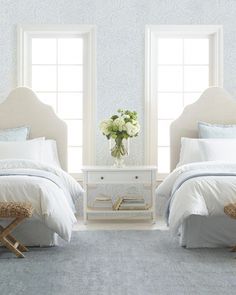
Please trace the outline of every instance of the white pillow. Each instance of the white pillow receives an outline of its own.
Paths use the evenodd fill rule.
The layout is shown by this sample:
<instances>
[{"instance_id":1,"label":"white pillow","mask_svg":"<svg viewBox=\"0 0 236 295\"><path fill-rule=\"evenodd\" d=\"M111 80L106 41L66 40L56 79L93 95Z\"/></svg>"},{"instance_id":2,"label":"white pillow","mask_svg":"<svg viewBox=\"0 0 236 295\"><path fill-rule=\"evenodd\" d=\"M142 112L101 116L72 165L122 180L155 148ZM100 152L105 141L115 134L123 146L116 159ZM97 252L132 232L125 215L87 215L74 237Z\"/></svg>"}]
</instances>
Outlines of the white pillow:
<instances>
[{"instance_id":1,"label":"white pillow","mask_svg":"<svg viewBox=\"0 0 236 295\"><path fill-rule=\"evenodd\" d=\"M34 138L26 141L45 141L45 137L37 137L39 138Z\"/></svg>"},{"instance_id":2,"label":"white pillow","mask_svg":"<svg viewBox=\"0 0 236 295\"><path fill-rule=\"evenodd\" d=\"M232 162L236 162L236 139L210 139L212 140L204 141L200 141L199 144L200 148L202 152L204 162L205 161L221 161Z\"/></svg>"},{"instance_id":3,"label":"white pillow","mask_svg":"<svg viewBox=\"0 0 236 295\"><path fill-rule=\"evenodd\" d=\"M177 163L177 167L178 167L185 164L196 162L202 162L203 160L202 154L200 150L199 143L202 139L194 138L188 138L182 137L181 140L180 159L178 165Z\"/></svg>"},{"instance_id":4,"label":"white pillow","mask_svg":"<svg viewBox=\"0 0 236 295\"><path fill-rule=\"evenodd\" d=\"M23 159L32 160L58 167L61 167L58 157L57 151L56 140L46 140L43 138L36 138L31 140L14 142L0 142L0 160L7 159Z\"/></svg>"},{"instance_id":5,"label":"white pillow","mask_svg":"<svg viewBox=\"0 0 236 295\"><path fill-rule=\"evenodd\" d=\"M30 160L41 161L42 155L42 144L43 140L33 139L34 140L21 141L15 142L17 141L1 142L0 143L0 158L1 160L6 159L26 159Z\"/></svg>"},{"instance_id":6,"label":"white pillow","mask_svg":"<svg viewBox=\"0 0 236 295\"><path fill-rule=\"evenodd\" d=\"M181 143L180 158L179 162L176 167L178 167L182 165L196 162L209 161L223 161L236 162L236 139L222 139L212 138L208 139L188 138L181 138Z\"/></svg>"},{"instance_id":7,"label":"white pillow","mask_svg":"<svg viewBox=\"0 0 236 295\"><path fill-rule=\"evenodd\" d=\"M62 168L61 167L58 155L57 149L57 145L55 140L45 140L42 144L43 152L41 161L49 164L50 165L58 167Z\"/></svg>"}]
</instances>

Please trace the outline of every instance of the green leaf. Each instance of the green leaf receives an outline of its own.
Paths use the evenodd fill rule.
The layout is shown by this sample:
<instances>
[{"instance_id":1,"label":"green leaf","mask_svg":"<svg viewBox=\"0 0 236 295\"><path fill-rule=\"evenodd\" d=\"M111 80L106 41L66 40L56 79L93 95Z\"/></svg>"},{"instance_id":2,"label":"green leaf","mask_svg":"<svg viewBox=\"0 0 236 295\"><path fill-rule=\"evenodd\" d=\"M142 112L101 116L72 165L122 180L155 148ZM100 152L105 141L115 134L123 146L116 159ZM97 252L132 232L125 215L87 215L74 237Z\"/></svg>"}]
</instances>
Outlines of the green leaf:
<instances>
[{"instance_id":1,"label":"green leaf","mask_svg":"<svg viewBox=\"0 0 236 295\"><path fill-rule=\"evenodd\" d=\"M113 115L111 118L113 121L118 118L120 117L117 115Z\"/></svg>"}]
</instances>

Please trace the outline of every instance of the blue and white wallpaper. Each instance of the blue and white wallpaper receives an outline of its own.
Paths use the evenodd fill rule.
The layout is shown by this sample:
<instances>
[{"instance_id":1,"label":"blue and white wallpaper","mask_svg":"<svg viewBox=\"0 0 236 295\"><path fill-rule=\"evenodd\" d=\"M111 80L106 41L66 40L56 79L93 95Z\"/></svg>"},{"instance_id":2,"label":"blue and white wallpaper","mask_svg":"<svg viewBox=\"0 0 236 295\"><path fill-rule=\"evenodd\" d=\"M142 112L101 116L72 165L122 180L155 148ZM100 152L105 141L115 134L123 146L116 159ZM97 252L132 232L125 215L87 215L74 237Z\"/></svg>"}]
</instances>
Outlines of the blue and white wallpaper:
<instances>
[{"instance_id":1,"label":"blue and white wallpaper","mask_svg":"<svg viewBox=\"0 0 236 295\"><path fill-rule=\"evenodd\" d=\"M16 50L16 24L93 24L97 26L97 123L114 112L120 107L138 111L142 126L144 122L144 66L145 24L222 24L224 31L224 87L236 97L236 0L230 0L97 0L0 0L0 99L4 98L12 88L16 87L16 67L17 63ZM132 141L129 163L143 164L144 160L144 135L142 131L140 136ZM106 140L97 130L96 141L96 158L98 164L107 164L111 161Z\"/></svg>"}]
</instances>

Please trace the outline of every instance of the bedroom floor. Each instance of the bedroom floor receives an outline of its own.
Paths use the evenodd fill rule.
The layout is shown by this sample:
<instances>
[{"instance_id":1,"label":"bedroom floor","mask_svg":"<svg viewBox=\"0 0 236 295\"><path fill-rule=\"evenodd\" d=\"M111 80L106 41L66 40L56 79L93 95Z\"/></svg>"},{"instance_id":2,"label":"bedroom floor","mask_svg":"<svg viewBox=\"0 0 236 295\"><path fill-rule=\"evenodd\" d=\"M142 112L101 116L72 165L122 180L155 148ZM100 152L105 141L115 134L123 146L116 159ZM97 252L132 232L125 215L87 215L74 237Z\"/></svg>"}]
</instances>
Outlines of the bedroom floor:
<instances>
[{"instance_id":1,"label":"bedroom floor","mask_svg":"<svg viewBox=\"0 0 236 295\"><path fill-rule=\"evenodd\" d=\"M31 248L25 259L17 259L9 252L2 250L0 257L0 277L1 295L42 295L73 295L77 294L84 295L161 295L224 294L228 295L235 294L236 280L236 266L235 253L231 253L228 249L186 249L179 246L177 241L171 238L168 231L134 230L127 231L119 230L103 230L97 231L75 231L70 244L62 243L59 247L39 248Z\"/></svg>"}]
</instances>

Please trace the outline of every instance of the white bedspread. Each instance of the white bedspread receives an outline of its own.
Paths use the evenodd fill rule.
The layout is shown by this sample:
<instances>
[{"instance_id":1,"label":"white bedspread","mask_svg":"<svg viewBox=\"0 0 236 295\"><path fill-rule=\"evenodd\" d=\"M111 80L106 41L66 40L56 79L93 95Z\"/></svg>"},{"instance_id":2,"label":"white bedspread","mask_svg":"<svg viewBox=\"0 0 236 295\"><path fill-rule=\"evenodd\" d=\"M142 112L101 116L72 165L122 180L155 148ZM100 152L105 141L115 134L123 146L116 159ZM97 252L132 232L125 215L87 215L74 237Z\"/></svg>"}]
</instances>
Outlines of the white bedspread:
<instances>
[{"instance_id":1,"label":"white bedspread","mask_svg":"<svg viewBox=\"0 0 236 295\"><path fill-rule=\"evenodd\" d=\"M49 228L55 232L65 240L69 241L71 236L73 225L76 221L74 213L75 209L74 205L82 195L83 191L80 185L68 174L61 169L46 165L41 163L28 160L0 160L0 201L30 202L34 208L34 218L38 219L44 223Z\"/></svg>"},{"instance_id":2,"label":"white bedspread","mask_svg":"<svg viewBox=\"0 0 236 295\"><path fill-rule=\"evenodd\" d=\"M157 205L158 203L158 199L165 199L166 204L165 208L169 207L168 211L162 209L163 216L167 211L167 216L170 228L172 230L176 233L183 222L189 215L195 215L212 216L210 215L220 216L224 215L224 206L229 203L236 202L236 163L216 162L202 162L198 163L187 164L177 168L171 173L157 189Z\"/></svg>"}]
</instances>

